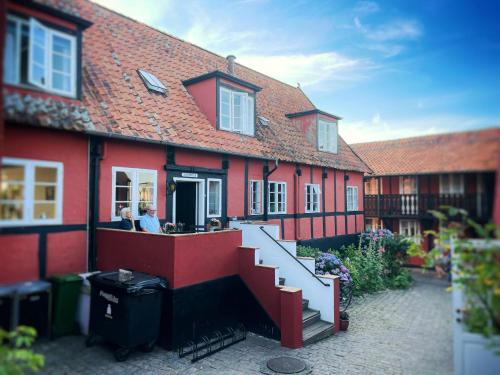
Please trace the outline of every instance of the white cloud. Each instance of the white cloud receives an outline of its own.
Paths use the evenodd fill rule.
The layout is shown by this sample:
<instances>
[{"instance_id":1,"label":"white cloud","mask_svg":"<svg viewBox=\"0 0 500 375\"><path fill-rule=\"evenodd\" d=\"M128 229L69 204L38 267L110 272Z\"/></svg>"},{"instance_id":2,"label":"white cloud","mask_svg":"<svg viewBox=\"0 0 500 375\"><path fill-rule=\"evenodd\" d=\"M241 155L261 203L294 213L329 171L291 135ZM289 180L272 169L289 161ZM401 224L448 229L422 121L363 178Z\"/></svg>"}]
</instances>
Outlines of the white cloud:
<instances>
[{"instance_id":1,"label":"white cloud","mask_svg":"<svg viewBox=\"0 0 500 375\"><path fill-rule=\"evenodd\" d=\"M419 38L423 33L422 29L420 25L417 21L413 20L397 20L382 25L376 28L368 30L366 36L371 39L379 41L400 40L414 40Z\"/></svg>"},{"instance_id":2,"label":"white cloud","mask_svg":"<svg viewBox=\"0 0 500 375\"><path fill-rule=\"evenodd\" d=\"M431 116L427 116L415 117L411 119L402 119L386 120L378 113L372 117L371 121L350 121L346 120L342 121L339 127L339 132L343 139L349 144L353 143L366 142L394 139L433 134L474 129L492 126L496 123L494 118L480 117L471 117L458 115L446 114Z\"/></svg>"},{"instance_id":3,"label":"white cloud","mask_svg":"<svg viewBox=\"0 0 500 375\"><path fill-rule=\"evenodd\" d=\"M365 13L365 14L378 12L380 9L378 3L377 3L373 1L358 1L358 2L353 10L357 13Z\"/></svg>"},{"instance_id":4,"label":"white cloud","mask_svg":"<svg viewBox=\"0 0 500 375\"><path fill-rule=\"evenodd\" d=\"M379 43L381 44L371 44L366 46L370 50L376 51L381 53L384 57L391 57L399 55L400 53L404 51L405 47L399 44L385 44Z\"/></svg>"},{"instance_id":5,"label":"white cloud","mask_svg":"<svg viewBox=\"0 0 500 375\"><path fill-rule=\"evenodd\" d=\"M365 71L371 68L372 64L368 60L352 59L335 52L323 52L325 53L309 54L279 55L272 56L246 55L238 57L238 61L243 64L263 73L288 83L294 86L298 81L303 86L312 86L327 82L331 83L331 80L344 81L356 81L365 77Z\"/></svg>"}]
</instances>

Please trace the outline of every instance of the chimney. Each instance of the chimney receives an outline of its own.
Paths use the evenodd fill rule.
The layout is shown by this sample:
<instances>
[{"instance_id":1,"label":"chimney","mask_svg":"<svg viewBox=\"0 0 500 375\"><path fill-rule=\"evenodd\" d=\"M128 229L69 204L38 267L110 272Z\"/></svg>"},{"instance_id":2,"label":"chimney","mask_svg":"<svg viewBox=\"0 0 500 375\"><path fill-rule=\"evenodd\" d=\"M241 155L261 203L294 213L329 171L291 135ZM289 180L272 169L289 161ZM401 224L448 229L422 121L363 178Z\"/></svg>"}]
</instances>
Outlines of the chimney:
<instances>
[{"instance_id":1,"label":"chimney","mask_svg":"<svg viewBox=\"0 0 500 375\"><path fill-rule=\"evenodd\" d=\"M226 57L227 63L227 69L229 74L235 76L234 66L234 62L236 58L234 55L229 55Z\"/></svg>"}]
</instances>

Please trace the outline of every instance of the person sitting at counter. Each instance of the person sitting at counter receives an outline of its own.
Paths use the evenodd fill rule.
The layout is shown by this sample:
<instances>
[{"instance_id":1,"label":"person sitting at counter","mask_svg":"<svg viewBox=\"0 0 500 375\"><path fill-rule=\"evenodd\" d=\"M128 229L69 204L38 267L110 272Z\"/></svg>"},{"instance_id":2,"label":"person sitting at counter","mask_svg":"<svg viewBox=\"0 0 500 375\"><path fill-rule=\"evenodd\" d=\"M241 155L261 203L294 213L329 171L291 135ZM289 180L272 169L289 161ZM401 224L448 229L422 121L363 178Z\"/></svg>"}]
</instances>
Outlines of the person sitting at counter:
<instances>
[{"instance_id":1,"label":"person sitting at counter","mask_svg":"<svg viewBox=\"0 0 500 375\"><path fill-rule=\"evenodd\" d=\"M147 207L147 213L142 217L140 221L140 225L143 231L151 233L162 233L159 220L157 216L156 215L156 209L154 205L150 204Z\"/></svg>"},{"instance_id":2,"label":"person sitting at counter","mask_svg":"<svg viewBox=\"0 0 500 375\"><path fill-rule=\"evenodd\" d=\"M119 229L126 230L134 231L136 230L133 218L132 217L131 209L129 207L125 207L121 209L121 216L122 220L119 224Z\"/></svg>"}]
</instances>

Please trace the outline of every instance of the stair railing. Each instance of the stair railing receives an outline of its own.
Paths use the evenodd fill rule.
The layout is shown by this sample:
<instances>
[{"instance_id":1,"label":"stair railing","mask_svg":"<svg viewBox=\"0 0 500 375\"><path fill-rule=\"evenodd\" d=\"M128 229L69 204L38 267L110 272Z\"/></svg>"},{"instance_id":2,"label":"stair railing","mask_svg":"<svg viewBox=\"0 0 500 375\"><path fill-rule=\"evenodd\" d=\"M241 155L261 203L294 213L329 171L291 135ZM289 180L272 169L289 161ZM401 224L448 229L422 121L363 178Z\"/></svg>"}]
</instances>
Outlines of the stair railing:
<instances>
[{"instance_id":1,"label":"stair railing","mask_svg":"<svg viewBox=\"0 0 500 375\"><path fill-rule=\"evenodd\" d=\"M272 240L283 250L301 266L312 276L320 283L325 286L330 286L329 284L324 282L313 273L292 254L281 244L266 231L262 225L258 228L263 232Z\"/></svg>"}]
</instances>

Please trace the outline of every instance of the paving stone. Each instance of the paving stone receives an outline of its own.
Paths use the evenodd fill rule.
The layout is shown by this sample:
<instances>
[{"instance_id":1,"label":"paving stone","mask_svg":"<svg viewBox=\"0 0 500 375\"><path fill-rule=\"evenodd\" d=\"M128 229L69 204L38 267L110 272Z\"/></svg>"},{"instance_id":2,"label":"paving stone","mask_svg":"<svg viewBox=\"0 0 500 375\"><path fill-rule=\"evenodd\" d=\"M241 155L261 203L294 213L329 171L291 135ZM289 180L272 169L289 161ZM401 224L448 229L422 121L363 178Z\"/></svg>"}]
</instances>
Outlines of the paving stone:
<instances>
[{"instance_id":1,"label":"paving stone","mask_svg":"<svg viewBox=\"0 0 500 375\"><path fill-rule=\"evenodd\" d=\"M35 350L45 355L46 366L42 374L121 374L215 374L219 375L258 374L261 364L268 359L280 356L293 356L311 363L311 374L371 374L395 375L404 374L433 375L437 374L444 375L452 374L452 343L451 294L446 291L446 283L435 278L433 273L422 274L414 269L415 285L404 291L396 290L386 291L356 299L350 310L350 331L342 332L307 347L293 350L280 347L278 342L252 334L248 335L247 340L232 346L194 364L187 358L179 358L175 352L168 352L157 347L152 353L133 352L127 362L117 363L108 347L99 345L86 349L82 336L67 336L51 342L41 342L35 346Z\"/></svg>"}]
</instances>

